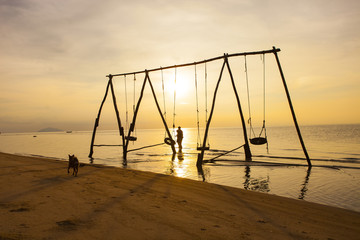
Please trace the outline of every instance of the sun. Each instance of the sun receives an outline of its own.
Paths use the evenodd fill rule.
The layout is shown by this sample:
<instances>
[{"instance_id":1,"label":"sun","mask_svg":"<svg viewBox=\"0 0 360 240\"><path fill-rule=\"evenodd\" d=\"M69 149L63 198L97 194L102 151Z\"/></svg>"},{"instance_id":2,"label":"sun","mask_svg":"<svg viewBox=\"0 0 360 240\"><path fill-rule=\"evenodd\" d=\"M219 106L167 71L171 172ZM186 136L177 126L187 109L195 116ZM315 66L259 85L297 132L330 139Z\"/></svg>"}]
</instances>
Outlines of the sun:
<instances>
[{"instance_id":1,"label":"sun","mask_svg":"<svg viewBox=\"0 0 360 240\"><path fill-rule=\"evenodd\" d=\"M177 100L178 99L184 99L188 97L189 97L192 85L190 79L185 77L177 76L176 83L173 81L167 84L167 93L172 96L174 95L174 91L175 91Z\"/></svg>"}]
</instances>

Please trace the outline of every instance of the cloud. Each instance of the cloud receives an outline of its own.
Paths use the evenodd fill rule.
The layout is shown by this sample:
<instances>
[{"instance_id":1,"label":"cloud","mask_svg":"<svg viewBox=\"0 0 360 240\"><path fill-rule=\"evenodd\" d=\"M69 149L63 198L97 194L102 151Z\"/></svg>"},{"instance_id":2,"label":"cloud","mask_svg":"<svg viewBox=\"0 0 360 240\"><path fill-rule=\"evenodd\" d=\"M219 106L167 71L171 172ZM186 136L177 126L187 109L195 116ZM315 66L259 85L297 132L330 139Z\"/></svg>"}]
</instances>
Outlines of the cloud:
<instances>
[{"instance_id":1,"label":"cloud","mask_svg":"<svg viewBox=\"0 0 360 240\"><path fill-rule=\"evenodd\" d=\"M283 49L280 56L290 86L296 93L304 96L311 91L313 99L322 91L345 92L349 90L338 85L339 79L346 79L339 84L358 87L359 72L356 64L359 60L360 40L360 32L355 30L360 23L360 2L355 0L343 1L285 1L281 0L269 1L232 0L214 1L175 1L155 0L150 2L143 0L124 1L106 0L102 1L88 0L67 1L49 0L1 0L0 5L0 53L1 109L8 119L22 119L26 122L33 118L32 113L48 121L50 117L65 121L67 114L75 112L77 119L85 119L86 113L96 111L106 85L106 74L141 70L160 66L184 63L220 55L225 52L237 52L268 49L275 45Z\"/></svg>"}]
</instances>

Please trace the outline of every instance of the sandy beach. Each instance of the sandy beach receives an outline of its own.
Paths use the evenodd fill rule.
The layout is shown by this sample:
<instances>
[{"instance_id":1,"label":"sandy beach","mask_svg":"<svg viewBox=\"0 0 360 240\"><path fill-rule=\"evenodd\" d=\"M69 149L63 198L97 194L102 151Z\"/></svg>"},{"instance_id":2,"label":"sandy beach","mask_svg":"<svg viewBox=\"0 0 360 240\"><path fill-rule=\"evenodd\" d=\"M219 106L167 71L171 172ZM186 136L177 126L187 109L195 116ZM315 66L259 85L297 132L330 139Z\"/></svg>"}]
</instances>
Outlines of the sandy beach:
<instances>
[{"instance_id":1,"label":"sandy beach","mask_svg":"<svg viewBox=\"0 0 360 240\"><path fill-rule=\"evenodd\" d=\"M95 165L82 164L77 178L67 174L67 162L41 158L29 157L0 153L0 239L360 239L360 213L342 209L266 194L153 173Z\"/></svg>"}]
</instances>

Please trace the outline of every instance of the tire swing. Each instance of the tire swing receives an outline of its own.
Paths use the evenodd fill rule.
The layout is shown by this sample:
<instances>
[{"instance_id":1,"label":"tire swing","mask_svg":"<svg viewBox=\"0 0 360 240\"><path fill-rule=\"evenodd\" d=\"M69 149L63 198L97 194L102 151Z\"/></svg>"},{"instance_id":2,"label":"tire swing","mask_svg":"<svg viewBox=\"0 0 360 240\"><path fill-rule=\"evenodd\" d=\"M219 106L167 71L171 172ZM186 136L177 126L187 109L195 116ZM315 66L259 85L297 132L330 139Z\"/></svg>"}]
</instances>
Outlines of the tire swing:
<instances>
[{"instance_id":1,"label":"tire swing","mask_svg":"<svg viewBox=\"0 0 360 240\"><path fill-rule=\"evenodd\" d=\"M266 131L265 122L265 55L264 53L262 57L263 63L263 124L260 132L259 135L256 135L252 125L251 116L250 99L250 95L248 79L248 73L247 66L246 55L244 56L245 60L245 67L246 81L247 89L249 116L248 122L250 129L249 140L251 144L256 145L262 145L266 144L267 146L267 151L268 149L268 144ZM253 135L255 137L252 137L252 133Z\"/></svg>"},{"instance_id":2,"label":"tire swing","mask_svg":"<svg viewBox=\"0 0 360 240\"><path fill-rule=\"evenodd\" d=\"M164 143L168 145L175 145L175 141L172 139L168 137L164 139Z\"/></svg>"}]
</instances>

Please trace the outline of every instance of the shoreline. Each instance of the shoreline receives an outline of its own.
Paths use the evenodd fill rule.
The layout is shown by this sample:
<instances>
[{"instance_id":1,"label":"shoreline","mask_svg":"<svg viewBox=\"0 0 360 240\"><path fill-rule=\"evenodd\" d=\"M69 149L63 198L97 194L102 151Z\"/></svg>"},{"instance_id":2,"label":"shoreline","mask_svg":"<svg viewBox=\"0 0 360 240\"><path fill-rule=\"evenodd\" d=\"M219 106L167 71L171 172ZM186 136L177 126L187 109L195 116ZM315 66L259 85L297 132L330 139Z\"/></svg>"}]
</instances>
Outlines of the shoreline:
<instances>
[{"instance_id":1,"label":"shoreline","mask_svg":"<svg viewBox=\"0 0 360 240\"><path fill-rule=\"evenodd\" d=\"M301 199L301 200L330 206L342 208L358 212L360 212L360 209L358 203L356 203L357 195L353 194L352 200L345 198L346 202L341 200L338 195L330 194L335 201L331 201L328 196L324 194L322 199L314 198L310 198L313 196L307 194L309 181L314 184L311 180L311 172L321 169L331 170L348 169L360 169L356 167L327 165L317 165L313 164L313 167L309 169L304 163L304 165L293 163L278 163L255 160L250 162L238 160L233 161L237 163L236 167L242 166L245 167L267 167L298 168L305 168L303 177L300 177L302 183L298 184L298 193L294 192L295 186L291 189L289 188L287 192L282 191L282 192L267 191L265 188L261 190L265 185L261 186L260 184L251 185L251 176L244 176L246 179L240 184L231 184L234 182L222 182L212 178L213 176L206 171L197 169L196 177L193 175L179 176L182 178L190 179L198 181L203 181L216 184L248 190L252 190L269 194L295 199ZM130 164L125 166L116 161L116 164L110 164L106 162L102 162L100 158L95 158L94 162L80 161L81 164L96 165L107 167L107 166L112 167L130 169L168 175L178 177L180 177L170 171L160 171L164 169L152 169L150 170L146 167L141 167ZM67 162L67 159L58 157L51 157L42 155L19 153L14 153L8 152L8 154L29 157L36 157ZM213 167L210 165L204 164L202 169ZM246 181L250 182L249 186L245 186ZM224 160L228 163L232 161ZM271 175L273 180L275 175ZM328 183L329 187L333 183ZM326 178L321 180L326 181ZM336 192L336 189L331 192ZM224 161L219 160L220 163ZM346 173L349 175L352 173Z\"/></svg>"},{"instance_id":2,"label":"shoreline","mask_svg":"<svg viewBox=\"0 0 360 240\"><path fill-rule=\"evenodd\" d=\"M0 207L0 239L160 239L356 239L360 234L360 213L354 211L267 194L150 172L101 165L81 164L77 178L67 174L67 162L43 157L32 157L9 154L0 152L0 184L1 188Z\"/></svg>"}]
</instances>

